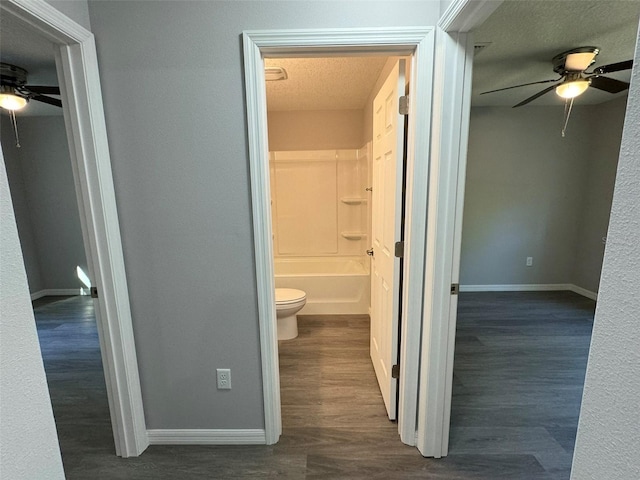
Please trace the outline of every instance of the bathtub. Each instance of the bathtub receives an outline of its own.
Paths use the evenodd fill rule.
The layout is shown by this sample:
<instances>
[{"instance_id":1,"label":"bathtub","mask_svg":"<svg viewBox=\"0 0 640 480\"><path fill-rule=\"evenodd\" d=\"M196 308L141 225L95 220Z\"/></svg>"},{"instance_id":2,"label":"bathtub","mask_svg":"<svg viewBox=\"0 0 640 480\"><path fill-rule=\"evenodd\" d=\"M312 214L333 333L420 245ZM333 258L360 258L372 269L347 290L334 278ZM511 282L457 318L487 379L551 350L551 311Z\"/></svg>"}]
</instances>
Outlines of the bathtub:
<instances>
[{"instance_id":1,"label":"bathtub","mask_svg":"<svg viewBox=\"0 0 640 480\"><path fill-rule=\"evenodd\" d=\"M369 314L370 294L369 257L279 257L274 259L275 277L276 288L294 288L304 290L307 295L307 302L299 314Z\"/></svg>"}]
</instances>

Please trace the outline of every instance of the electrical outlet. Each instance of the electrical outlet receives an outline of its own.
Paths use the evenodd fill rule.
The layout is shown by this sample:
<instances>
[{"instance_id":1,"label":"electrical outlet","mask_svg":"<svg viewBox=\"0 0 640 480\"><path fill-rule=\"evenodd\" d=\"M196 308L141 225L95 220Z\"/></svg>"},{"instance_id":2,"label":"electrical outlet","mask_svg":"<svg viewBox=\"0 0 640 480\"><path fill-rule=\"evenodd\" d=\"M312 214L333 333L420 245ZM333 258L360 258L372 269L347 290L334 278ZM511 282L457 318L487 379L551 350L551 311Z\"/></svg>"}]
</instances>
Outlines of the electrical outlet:
<instances>
[{"instance_id":1,"label":"electrical outlet","mask_svg":"<svg viewBox=\"0 0 640 480\"><path fill-rule=\"evenodd\" d=\"M531 267L533 264L533 257L527 257L526 260L526 266Z\"/></svg>"},{"instance_id":2,"label":"electrical outlet","mask_svg":"<svg viewBox=\"0 0 640 480\"><path fill-rule=\"evenodd\" d=\"M230 390L231 386L230 369L217 369L217 389L226 389Z\"/></svg>"}]
</instances>

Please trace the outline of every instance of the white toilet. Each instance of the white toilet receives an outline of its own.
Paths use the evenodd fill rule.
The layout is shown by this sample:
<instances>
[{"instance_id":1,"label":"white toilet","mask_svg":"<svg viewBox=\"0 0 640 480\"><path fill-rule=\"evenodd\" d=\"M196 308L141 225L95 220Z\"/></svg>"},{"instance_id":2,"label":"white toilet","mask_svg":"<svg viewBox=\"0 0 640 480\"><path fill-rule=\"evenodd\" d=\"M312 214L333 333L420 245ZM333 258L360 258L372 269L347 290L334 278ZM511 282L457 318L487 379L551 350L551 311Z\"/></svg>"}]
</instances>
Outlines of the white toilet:
<instances>
[{"instance_id":1,"label":"white toilet","mask_svg":"<svg viewBox=\"0 0 640 480\"><path fill-rule=\"evenodd\" d=\"M288 340L298 337L297 318L297 313L303 308L306 303L306 293L301 290L286 288L275 288L277 324L278 340Z\"/></svg>"}]
</instances>

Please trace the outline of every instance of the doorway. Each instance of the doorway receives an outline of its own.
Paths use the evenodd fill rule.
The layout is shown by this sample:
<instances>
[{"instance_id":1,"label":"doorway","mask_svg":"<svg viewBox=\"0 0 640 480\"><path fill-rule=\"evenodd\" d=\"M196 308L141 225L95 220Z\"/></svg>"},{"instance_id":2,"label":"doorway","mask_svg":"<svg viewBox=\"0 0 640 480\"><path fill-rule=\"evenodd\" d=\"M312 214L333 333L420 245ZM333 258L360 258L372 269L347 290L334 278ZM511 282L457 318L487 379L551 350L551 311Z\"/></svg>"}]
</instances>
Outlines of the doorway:
<instances>
[{"instance_id":1,"label":"doorway","mask_svg":"<svg viewBox=\"0 0 640 480\"><path fill-rule=\"evenodd\" d=\"M473 425L478 436L486 434L505 441L517 431L521 444L512 454L534 452L536 443L547 451L537 456L544 468L569 473L579 412L600 271L625 109L624 100L593 88L576 98L565 137L562 133L563 101L551 90L528 105L513 109L514 105L543 91L541 84L475 97L471 117L462 249L461 291L460 308L452 416L451 453L470 452L462 446L466 427ZM511 32L506 16L513 15L533 20L521 23L521 28L544 28L545 17L518 9L523 6L507 1L473 34L481 49L490 36L497 41L475 59L474 76L477 72L476 93L522 83L518 80L500 84L491 79L488 65L505 46L496 36ZM632 57L637 20L625 27L621 17L614 35L628 32L627 48L617 41L612 57L601 56L590 69ZM550 31L544 36L549 53L540 58L543 71L551 71L551 57L579 44L580 34L573 40L565 34L559 42ZM583 18L583 33L603 25L596 8ZM553 18L570 18L576 11L557 1ZM490 427L473 415L482 411L486 419L493 408L501 414ZM510 392L507 407L493 390ZM495 449L499 441L482 441L483 451ZM490 360L496 354L509 357L508 365ZM606 36L593 42L607 52ZM502 141L518 143L517 149L509 150ZM624 8L616 13L622 17L632 17ZM540 78L522 71L532 81ZM560 345L554 344L561 335L564 339Z\"/></svg>"},{"instance_id":2,"label":"doorway","mask_svg":"<svg viewBox=\"0 0 640 480\"><path fill-rule=\"evenodd\" d=\"M428 148L420 148L429 144L431 113L430 94L434 39L434 29L359 29L353 30L244 32L245 70L255 249L264 397L266 442L270 444L277 442L281 432L281 407L280 403L274 289L273 243L271 238L266 99L264 83L264 57L292 57L364 54L413 55L410 101L410 110L416 113L410 117L408 131L407 191L408 203L405 227L405 261L403 298L402 335L398 427L401 439L406 444L415 445L418 379L419 337L422 321L423 269L425 235L426 211L427 185L425 181L429 167Z\"/></svg>"},{"instance_id":3,"label":"doorway","mask_svg":"<svg viewBox=\"0 0 640 480\"><path fill-rule=\"evenodd\" d=\"M460 27L466 29L465 31L473 30L483 23L486 18L494 11L492 10L486 10L480 14L462 15L465 21L450 21L447 14L452 14L455 9L450 7L443 17L441 23L443 24L443 28L448 29L455 30ZM457 7L468 6L470 2L453 2L458 4ZM523 268L526 266L526 257L523 257L521 263ZM462 212L462 206L460 203L456 210L460 213ZM463 117L468 123L469 115L469 111ZM452 317L451 324L455 329L455 317ZM560 133L560 127L553 132L558 136ZM464 185L464 179L463 177L459 184L460 186ZM602 238L599 236L596 242L601 242ZM459 164L464 165L464 161L462 158ZM508 106L510 107L518 102L513 102ZM535 266L536 259L534 255L533 262ZM538 18L534 15L529 18ZM465 121L463 120L462 123L464 127ZM588 293L583 290L581 293ZM458 271L457 267L453 270ZM528 97L525 94L523 98ZM452 349L454 345L450 344ZM509 2L505 2L506 6ZM559 6L562 2L558 2ZM593 27L590 31L594 31ZM565 37L562 41L566 41ZM469 94L470 92L470 84L469 86ZM629 58L625 56L624 58ZM558 18L556 14L556 18ZM531 93L535 93L535 91ZM571 128L570 124L569 128Z\"/></svg>"},{"instance_id":4,"label":"doorway","mask_svg":"<svg viewBox=\"0 0 640 480\"><path fill-rule=\"evenodd\" d=\"M91 33L46 3L26 4L9 0L0 4L3 21L15 22L32 34L43 36L53 43L70 153L90 278L94 281L99 299L94 301L98 325L116 454L125 457L139 455L148 445L134 342L129 301L107 140L94 39Z\"/></svg>"},{"instance_id":5,"label":"doorway","mask_svg":"<svg viewBox=\"0 0 640 480\"><path fill-rule=\"evenodd\" d=\"M336 330L343 331L341 323L357 324L356 320L337 316L353 314L371 319L370 358L379 387L389 419L395 420L397 412L397 378L392 374L398 363L398 332L401 291L399 283L401 259L394 244L402 238L404 113L400 111L399 101L405 94L410 59L369 55L356 57L266 58L269 135L272 236L274 247L276 298L285 292L284 288L302 290L306 295L305 305L298 314L300 323L308 324L308 328L301 328L301 337L321 334L312 329L314 322L307 316L314 315L320 331L334 321ZM296 338L295 325L279 325L279 337L292 339L279 345L282 376L283 349L289 351L292 343L305 343L304 338ZM309 357L323 357L310 351ZM313 390L318 389L319 381L313 384ZM362 359L352 358L354 364Z\"/></svg>"}]
</instances>

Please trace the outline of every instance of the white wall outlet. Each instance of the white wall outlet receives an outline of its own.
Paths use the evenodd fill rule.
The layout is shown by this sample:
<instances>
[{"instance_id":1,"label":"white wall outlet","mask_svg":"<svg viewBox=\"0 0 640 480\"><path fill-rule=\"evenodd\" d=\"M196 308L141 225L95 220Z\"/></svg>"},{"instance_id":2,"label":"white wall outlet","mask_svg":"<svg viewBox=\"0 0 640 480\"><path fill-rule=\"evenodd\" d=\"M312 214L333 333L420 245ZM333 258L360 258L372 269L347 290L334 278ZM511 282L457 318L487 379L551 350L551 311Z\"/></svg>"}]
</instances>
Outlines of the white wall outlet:
<instances>
[{"instance_id":1,"label":"white wall outlet","mask_svg":"<svg viewBox=\"0 0 640 480\"><path fill-rule=\"evenodd\" d=\"M231 386L230 369L217 369L217 389L226 389L230 390Z\"/></svg>"},{"instance_id":2,"label":"white wall outlet","mask_svg":"<svg viewBox=\"0 0 640 480\"><path fill-rule=\"evenodd\" d=\"M526 266L531 267L533 264L533 257L527 257L526 260Z\"/></svg>"}]
</instances>

